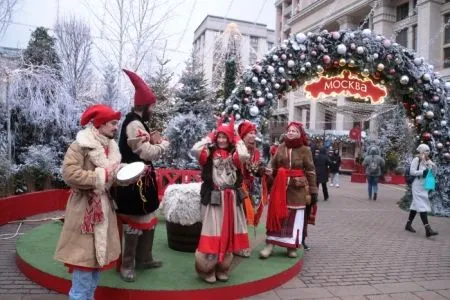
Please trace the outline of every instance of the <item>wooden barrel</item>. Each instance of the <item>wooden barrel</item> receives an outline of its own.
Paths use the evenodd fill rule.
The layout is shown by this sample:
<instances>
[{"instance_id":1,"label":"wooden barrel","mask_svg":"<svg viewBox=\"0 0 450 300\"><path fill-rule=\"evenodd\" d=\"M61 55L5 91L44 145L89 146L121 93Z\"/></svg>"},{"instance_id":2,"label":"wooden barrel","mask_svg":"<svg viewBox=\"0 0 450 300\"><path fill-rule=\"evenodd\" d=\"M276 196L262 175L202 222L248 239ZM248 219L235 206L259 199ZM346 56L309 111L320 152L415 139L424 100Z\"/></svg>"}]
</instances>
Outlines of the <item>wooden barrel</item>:
<instances>
[{"instance_id":1,"label":"wooden barrel","mask_svg":"<svg viewBox=\"0 0 450 300\"><path fill-rule=\"evenodd\" d=\"M186 252L195 252L196 248L197 248L200 237L202 227L202 223L198 222L192 225L186 226L175 223L170 222L166 220L166 226L169 249L170 248L177 251Z\"/></svg>"}]
</instances>

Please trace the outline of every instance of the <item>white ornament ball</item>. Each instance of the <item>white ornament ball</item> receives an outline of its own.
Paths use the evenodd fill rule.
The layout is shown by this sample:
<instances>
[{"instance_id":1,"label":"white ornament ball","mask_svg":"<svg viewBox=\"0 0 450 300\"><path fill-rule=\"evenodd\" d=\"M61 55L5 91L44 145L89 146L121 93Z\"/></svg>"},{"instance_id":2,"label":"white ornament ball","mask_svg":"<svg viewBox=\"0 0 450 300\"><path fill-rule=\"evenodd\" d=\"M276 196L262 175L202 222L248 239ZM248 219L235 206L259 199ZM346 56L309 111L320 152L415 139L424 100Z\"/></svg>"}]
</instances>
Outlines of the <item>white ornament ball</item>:
<instances>
[{"instance_id":1,"label":"white ornament ball","mask_svg":"<svg viewBox=\"0 0 450 300\"><path fill-rule=\"evenodd\" d=\"M424 81L430 81L431 79L431 75L427 73L423 75L422 78Z\"/></svg>"},{"instance_id":2,"label":"white ornament ball","mask_svg":"<svg viewBox=\"0 0 450 300\"><path fill-rule=\"evenodd\" d=\"M261 97L257 99L257 104L261 106L265 104L265 99L262 97Z\"/></svg>"},{"instance_id":3,"label":"white ornament ball","mask_svg":"<svg viewBox=\"0 0 450 300\"><path fill-rule=\"evenodd\" d=\"M246 87L245 86L244 91L246 94L251 94L252 90L250 87Z\"/></svg>"},{"instance_id":4,"label":"white ornament ball","mask_svg":"<svg viewBox=\"0 0 450 300\"><path fill-rule=\"evenodd\" d=\"M283 78L281 78L280 82L283 83L285 83L286 80Z\"/></svg>"},{"instance_id":5,"label":"white ornament ball","mask_svg":"<svg viewBox=\"0 0 450 300\"><path fill-rule=\"evenodd\" d=\"M278 59L279 59L277 55L273 55L272 58L273 61L278 61Z\"/></svg>"},{"instance_id":6,"label":"white ornament ball","mask_svg":"<svg viewBox=\"0 0 450 300\"><path fill-rule=\"evenodd\" d=\"M418 124L421 124L423 120L423 118L420 114L418 117L417 115L415 119Z\"/></svg>"},{"instance_id":7,"label":"white ornament ball","mask_svg":"<svg viewBox=\"0 0 450 300\"><path fill-rule=\"evenodd\" d=\"M363 35L367 37L368 36L370 36L372 32L371 31L371 30L366 28L366 30L365 28L362 32Z\"/></svg>"},{"instance_id":8,"label":"white ornament ball","mask_svg":"<svg viewBox=\"0 0 450 300\"><path fill-rule=\"evenodd\" d=\"M239 108L240 108L238 104L233 104L233 106L232 106L234 110L239 110Z\"/></svg>"},{"instance_id":9,"label":"white ornament ball","mask_svg":"<svg viewBox=\"0 0 450 300\"><path fill-rule=\"evenodd\" d=\"M374 53L373 56L374 59L378 59L379 56L378 53Z\"/></svg>"},{"instance_id":10,"label":"white ornament ball","mask_svg":"<svg viewBox=\"0 0 450 300\"><path fill-rule=\"evenodd\" d=\"M414 59L414 63L417 67L418 66L422 65L423 61L423 58L417 57L415 58Z\"/></svg>"},{"instance_id":11,"label":"white ornament ball","mask_svg":"<svg viewBox=\"0 0 450 300\"><path fill-rule=\"evenodd\" d=\"M262 93L259 89L256 93L257 97L259 97L263 94Z\"/></svg>"},{"instance_id":12,"label":"white ornament ball","mask_svg":"<svg viewBox=\"0 0 450 300\"><path fill-rule=\"evenodd\" d=\"M434 79L433 82L434 85L438 86L440 83L439 79Z\"/></svg>"},{"instance_id":13,"label":"white ornament ball","mask_svg":"<svg viewBox=\"0 0 450 300\"><path fill-rule=\"evenodd\" d=\"M450 82L445 82L445 89L448 91L450 91Z\"/></svg>"},{"instance_id":14,"label":"white ornament ball","mask_svg":"<svg viewBox=\"0 0 450 300\"><path fill-rule=\"evenodd\" d=\"M292 60L288 60L287 65L290 69L291 68L295 66L295 62Z\"/></svg>"},{"instance_id":15,"label":"white ornament ball","mask_svg":"<svg viewBox=\"0 0 450 300\"><path fill-rule=\"evenodd\" d=\"M261 82L262 86L263 85L267 84L267 80L266 79L262 79Z\"/></svg>"},{"instance_id":16,"label":"white ornament ball","mask_svg":"<svg viewBox=\"0 0 450 300\"><path fill-rule=\"evenodd\" d=\"M225 103L227 106L231 104L231 100L229 99L228 98L225 102Z\"/></svg>"},{"instance_id":17,"label":"white ornament ball","mask_svg":"<svg viewBox=\"0 0 450 300\"><path fill-rule=\"evenodd\" d=\"M424 109L425 108L428 108L429 107L429 103L425 101L423 104Z\"/></svg>"},{"instance_id":18,"label":"white ornament ball","mask_svg":"<svg viewBox=\"0 0 450 300\"><path fill-rule=\"evenodd\" d=\"M286 70L282 67L279 67L278 70L279 73L284 73L285 71Z\"/></svg>"},{"instance_id":19,"label":"white ornament ball","mask_svg":"<svg viewBox=\"0 0 450 300\"><path fill-rule=\"evenodd\" d=\"M259 108L256 106L252 106L249 111L250 115L254 117L258 115L259 113Z\"/></svg>"},{"instance_id":20,"label":"white ornament ball","mask_svg":"<svg viewBox=\"0 0 450 300\"><path fill-rule=\"evenodd\" d=\"M313 33L312 32L308 32L307 35L307 37L312 37L313 35Z\"/></svg>"},{"instance_id":21,"label":"white ornament ball","mask_svg":"<svg viewBox=\"0 0 450 300\"><path fill-rule=\"evenodd\" d=\"M301 73L305 73L306 72L306 68L305 67L301 67L300 70Z\"/></svg>"},{"instance_id":22,"label":"white ornament ball","mask_svg":"<svg viewBox=\"0 0 450 300\"><path fill-rule=\"evenodd\" d=\"M350 46L351 49L354 50L356 49L356 44L355 43L351 43Z\"/></svg>"},{"instance_id":23,"label":"white ornament ball","mask_svg":"<svg viewBox=\"0 0 450 300\"><path fill-rule=\"evenodd\" d=\"M268 66L267 68L267 72L270 74L273 74L275 70L274 69L272 66Z\"/></svg>"},{"instance_id":24,"label":"white ornament ball","mask_svg":"<svg viewBox=\"0 0 450 300\"><path fill-rule=\"evenodd\" d=\"M383 46L387 48L391 46L391 41L386 39L386 40L383 41Z\"/></svg>"},{"instance_id":25,"label":"white ornament ball","mask_svg":"<svg viewBox=\"0 0 450 300\"><path fill-rule=\"evenodd\" d=\"M321 34L325 35L328 34L328 30L324 29L325 30L322 30Z\"/></svg>"},{"instance_id":26,"label":"white ornament ball","mask_svg":"<svg viewBox=\"0 0 450 300\"><path fill-rule=\"evenodd\" d=\"M323 39L322 38L321 36L318 36L316 40L317 42L321 43Z\"/></svg>"},{"instance_id":27,"label":"white ornament ball","mask_svg":"<svg viewBox=\"0 0 450 300\"><path fill-rule=\"evenodd\" d=\"M274 86L275 89L279 89L280 87L280 86L277 82Z\"/></svg>"},{"instance_id":28,"label":"white ornament ball","mask_svg":"<svg viewBox=\"0 0 450 300\"><path fill-rule=\"evenodd\" d=\"M442 149L443 148L443 144L439 142L439 143L436 144L436 146L438 149Z\"/></svg>"},{"instance_id":29,"label":"white ornament ball","mask_svg":"<svg viewBox=\"0 0 450 300\"><path fill-rule=\"evenodd\" d=\"M269 90L270 89L266 87L265 90L265 92L268 92Z\"/></svg>"},{"instance_id":30,"label":"white ornament ball","mask_svg":"<svg viewBox=\"0 0 450 300\"><path fill-rule=\"evenodd\" d=\"M341 36L341 34L339 32L335 31L333 32L332 33L332 37L334 40L338 40Z\"/></svg>"},{"instance_id":31,"label":"white ornament ball","mask_svg":"<svg viewBox=\"0 0 450 300\"><path fill-rule=\"evenodd\" d=\"M378 41L381 41L382 40L382 36L378 35L377 35L375 39Z\"/></svg>"},{"instance_id":32,"label":"white ornament ball","mask_svg":"<svg viewBox=\"0 0 450 300\"><path fill-rule=\"evenodd\" d=\"M440 123L442 127L443 125L443 127L447 125L447 121L446 120L442 120Z\"/></svg>"},{"instance_id":33,"label":"white ornament ball","mask_svg":"<svg viewBox=\"0 0 450 300\"><path fill-rule=\"evenodd\" d=\"M360 46L358 46L356 50L357 53L359 54L363 54L364 52L364 47Z\"/></svg>"},{"instance_id":34,"label":"white ornament ball","mask_svg":"<svg viewBox=\"0 0 450 300\"><path fill-rule=\"evenodd\" d=\"M265 96L269 99L273 99L273 94L271 93L269 93Z\"/></svg>"},{"instance_id":35,"label":"white ornament ball","mask_svg":"<svg viewBox=\"0 0 450 300\"><path fill-rule=\"evenodd\" d=\"M256 76L252 78L252 82L254 83L258 83L258 79Z\"/></svg>"},{"instance_id":36,"label":"white ornament ball","mask_svg":"<svg viewBox=\"0 0 450 300\"><path fill-rule=\"evenodd\" d=\"M257 73L260 73L262 71L262 67L260 65L256 65L254 68Z\"/></svg>"},{"instance_id":37,"label":"white ornament ball","mask_svg":"<svg viewBox=\"0 0 450 300\"><path fill-rule=\"evenodd\" d=\"M434 116L434 115L433 111L427 111L425 114L425 115L428 119L432 119Z\"/></svg>"},{"instance_id":38,"label":"white ornament ball","mask_svg":"<svg viewBox=\"0 0 450 300\"><path fill-rule=\"evenodd\" d=\"M307 38L307 36L303 33L298 33L295 38L297 39L295 40L299 43L303 43Z\"/></svg>"},{"instance_id":39,"label":"white ornament ball","mask_svg":"<svg viewBox=\"0 0 450 300\"><path fill-rule=\"evenodd\" d=\"M287 49L287 46L284 42L281 46L281 47L283 50Z\"/></svg>"},{"instance_id":40,"label":"white ornament ball","mask_svg":"<svg viewBox=\"0 0 450 300\"><path fill-rule=\"evenodd\" d=\"M303 60L307 57L306 56L305 54L301 54L300 57L301 60Z\"/></svg>"},{"instance_id":41,"label":"white ornament ball","mask_svg":"<svg viewBox=\"0 0 450 300\"><path fill-rule=\"evenodd\" d=\"M235 117L236 121L237 120L241 119L241 115L240 114L236 114Z\"/></svg>"},{"instance_id":42,"label":"white ornament ball","mask_svg":"<svg viewBox=\"0 0 450 300\"><path fill-rule=\"evenodd\" d=\"M338 54L342 55L346 54L347 50L347 48L344 44L340 44L337 46L337 50Z\"/></svg>"},{"instance_id":43,"label":"white ornament ball","mask_svg":"<svg viewBox=\"0 0 450 300\"><path fill-rule=\"evenodd\" d=\"M407 85L409 82L409 77L407 75L403 75L402 77L401 75L400 82L402 85Z\"/></svg>"},{"instance_id":44,"label":"white ornament ball","mask_svg":"<svg viewBox=\"0 0 450 300\"><path fill-rule=\"evenodd\" d=\"M311 63L310 62L306 62L305 65L306 68L310 68L311 67Z\"/></svg>"},{"instance_id":45,"label":"white ornament ball","mask_svg":"<svg viewBox=\"0 0 450 300\"><path fill-rule=\"evenodd\" d=\"M286 54L282 54L281 57L282 60L286 60L287 57Z\"/></svg>"}]
</instances>

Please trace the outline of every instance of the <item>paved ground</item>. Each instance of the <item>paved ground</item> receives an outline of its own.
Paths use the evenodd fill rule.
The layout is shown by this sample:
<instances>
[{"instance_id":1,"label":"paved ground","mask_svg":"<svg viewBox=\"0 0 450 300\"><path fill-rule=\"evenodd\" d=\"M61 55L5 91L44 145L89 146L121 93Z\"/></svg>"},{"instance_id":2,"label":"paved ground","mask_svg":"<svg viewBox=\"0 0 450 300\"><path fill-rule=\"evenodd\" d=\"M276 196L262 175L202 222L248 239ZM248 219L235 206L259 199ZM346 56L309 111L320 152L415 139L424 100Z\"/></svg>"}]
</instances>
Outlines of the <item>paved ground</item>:
<instances>
[{"instance_id":1,"label":"paved ground","mask_svg":"<svg viewBox=\"0 0 450 300\"><path fill-rule=\"evenodd\" d=\"M426 239L419 217L414 221L415 234L404 231L404 227L407 217L407 212L400 210L396 203L403 193L401 187L385 185L380 186L379 200L375 201L367 201L366 184L351 184L348 177L341 177L342 184L340 189L330 188L331 199L326 203L320 195L318 219L317 225L311 228L308 243L312 249L305 255L305 263L301 274L281 287L269 292L255 296L248 299L409 299L450 299L450 219L431 217L430 224L440 233L437 237ZM0 240L0 262L2 269L0 276L0 300L8 299L17 300L51 300L68 299L64 296L55 294L27 280L16 267L14 261L15 249L15 238L6 240ZM17 232L17 224L11 224L0 227L0 234ZM25 232L35 225L27 224L20 228L20 232Z\"/></svg>"}]
</instances>

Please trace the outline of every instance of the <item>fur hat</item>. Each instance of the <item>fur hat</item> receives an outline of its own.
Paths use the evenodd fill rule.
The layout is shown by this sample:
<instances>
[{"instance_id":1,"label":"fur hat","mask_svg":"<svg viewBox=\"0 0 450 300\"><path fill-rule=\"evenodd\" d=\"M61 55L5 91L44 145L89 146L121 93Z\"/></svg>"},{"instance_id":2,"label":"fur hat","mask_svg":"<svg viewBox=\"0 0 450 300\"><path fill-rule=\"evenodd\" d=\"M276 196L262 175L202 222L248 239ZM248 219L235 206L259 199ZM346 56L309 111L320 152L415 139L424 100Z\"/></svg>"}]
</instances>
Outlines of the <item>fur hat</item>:
<instances>
[{"instance_id":1,"label":"fur hat","mask_svg":"<svg viewBox=\"0 0 450 300\"><path fill-rule=\"evenodd\" d=\"M122 70L127 74L135 88L134 105L134 106L149 105L155 104L157 99L150 87L146 84L142 78L141 78L135 73L125 69Z\"/></svg>"},{"instance_id":2,"label":"fur hat","mask_svg":"<svg viewBox=\"0 0 450 300\"><path fill-rule=\"evenodd\" d=\"M256 130L256 125L251 122L247 120L243 121L238 127L238 133L242 140L248 133L253 132L254 130L256 134L257 128Z\"/></svg>"},{"instance_id":3,"label":"fur hat","mask_svg":"<svg viewBox=\"0 0 450 300\"><path fill-rule=\"evenodd\" d=\"M101 104L97 104L89 107L85 110L81 117L80 123L83 126L87 125L90 122L97 128L106 123L113 120L120 120L121 114L120 112L114 110L109 106Z\"/></svg>"}]
</instances>

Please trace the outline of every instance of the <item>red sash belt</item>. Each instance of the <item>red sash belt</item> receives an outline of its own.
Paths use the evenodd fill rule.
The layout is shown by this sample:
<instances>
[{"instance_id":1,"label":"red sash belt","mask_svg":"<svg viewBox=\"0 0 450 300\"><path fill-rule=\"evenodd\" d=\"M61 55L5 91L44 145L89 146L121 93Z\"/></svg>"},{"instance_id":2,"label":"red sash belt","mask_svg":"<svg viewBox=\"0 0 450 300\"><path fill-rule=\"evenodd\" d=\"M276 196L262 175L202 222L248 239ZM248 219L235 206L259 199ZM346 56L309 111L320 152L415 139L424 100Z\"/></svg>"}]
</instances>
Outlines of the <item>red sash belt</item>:
<instances>
[{"instance_id":1,"label":"red sash belt","mask_svg":"<svg viewBox=\"0 0 450 300\"><path fill-rule=\"evenodd\" d=\"M266 224L268 231L279 231L281 228L281 224L282 220L288 216L287 201L287 181L288 177L304 177L304 172L300 169L296 170L292 170L283 168L279 168L273 184L270 196L268 215Z\"/></svg>"}]
</instances>

